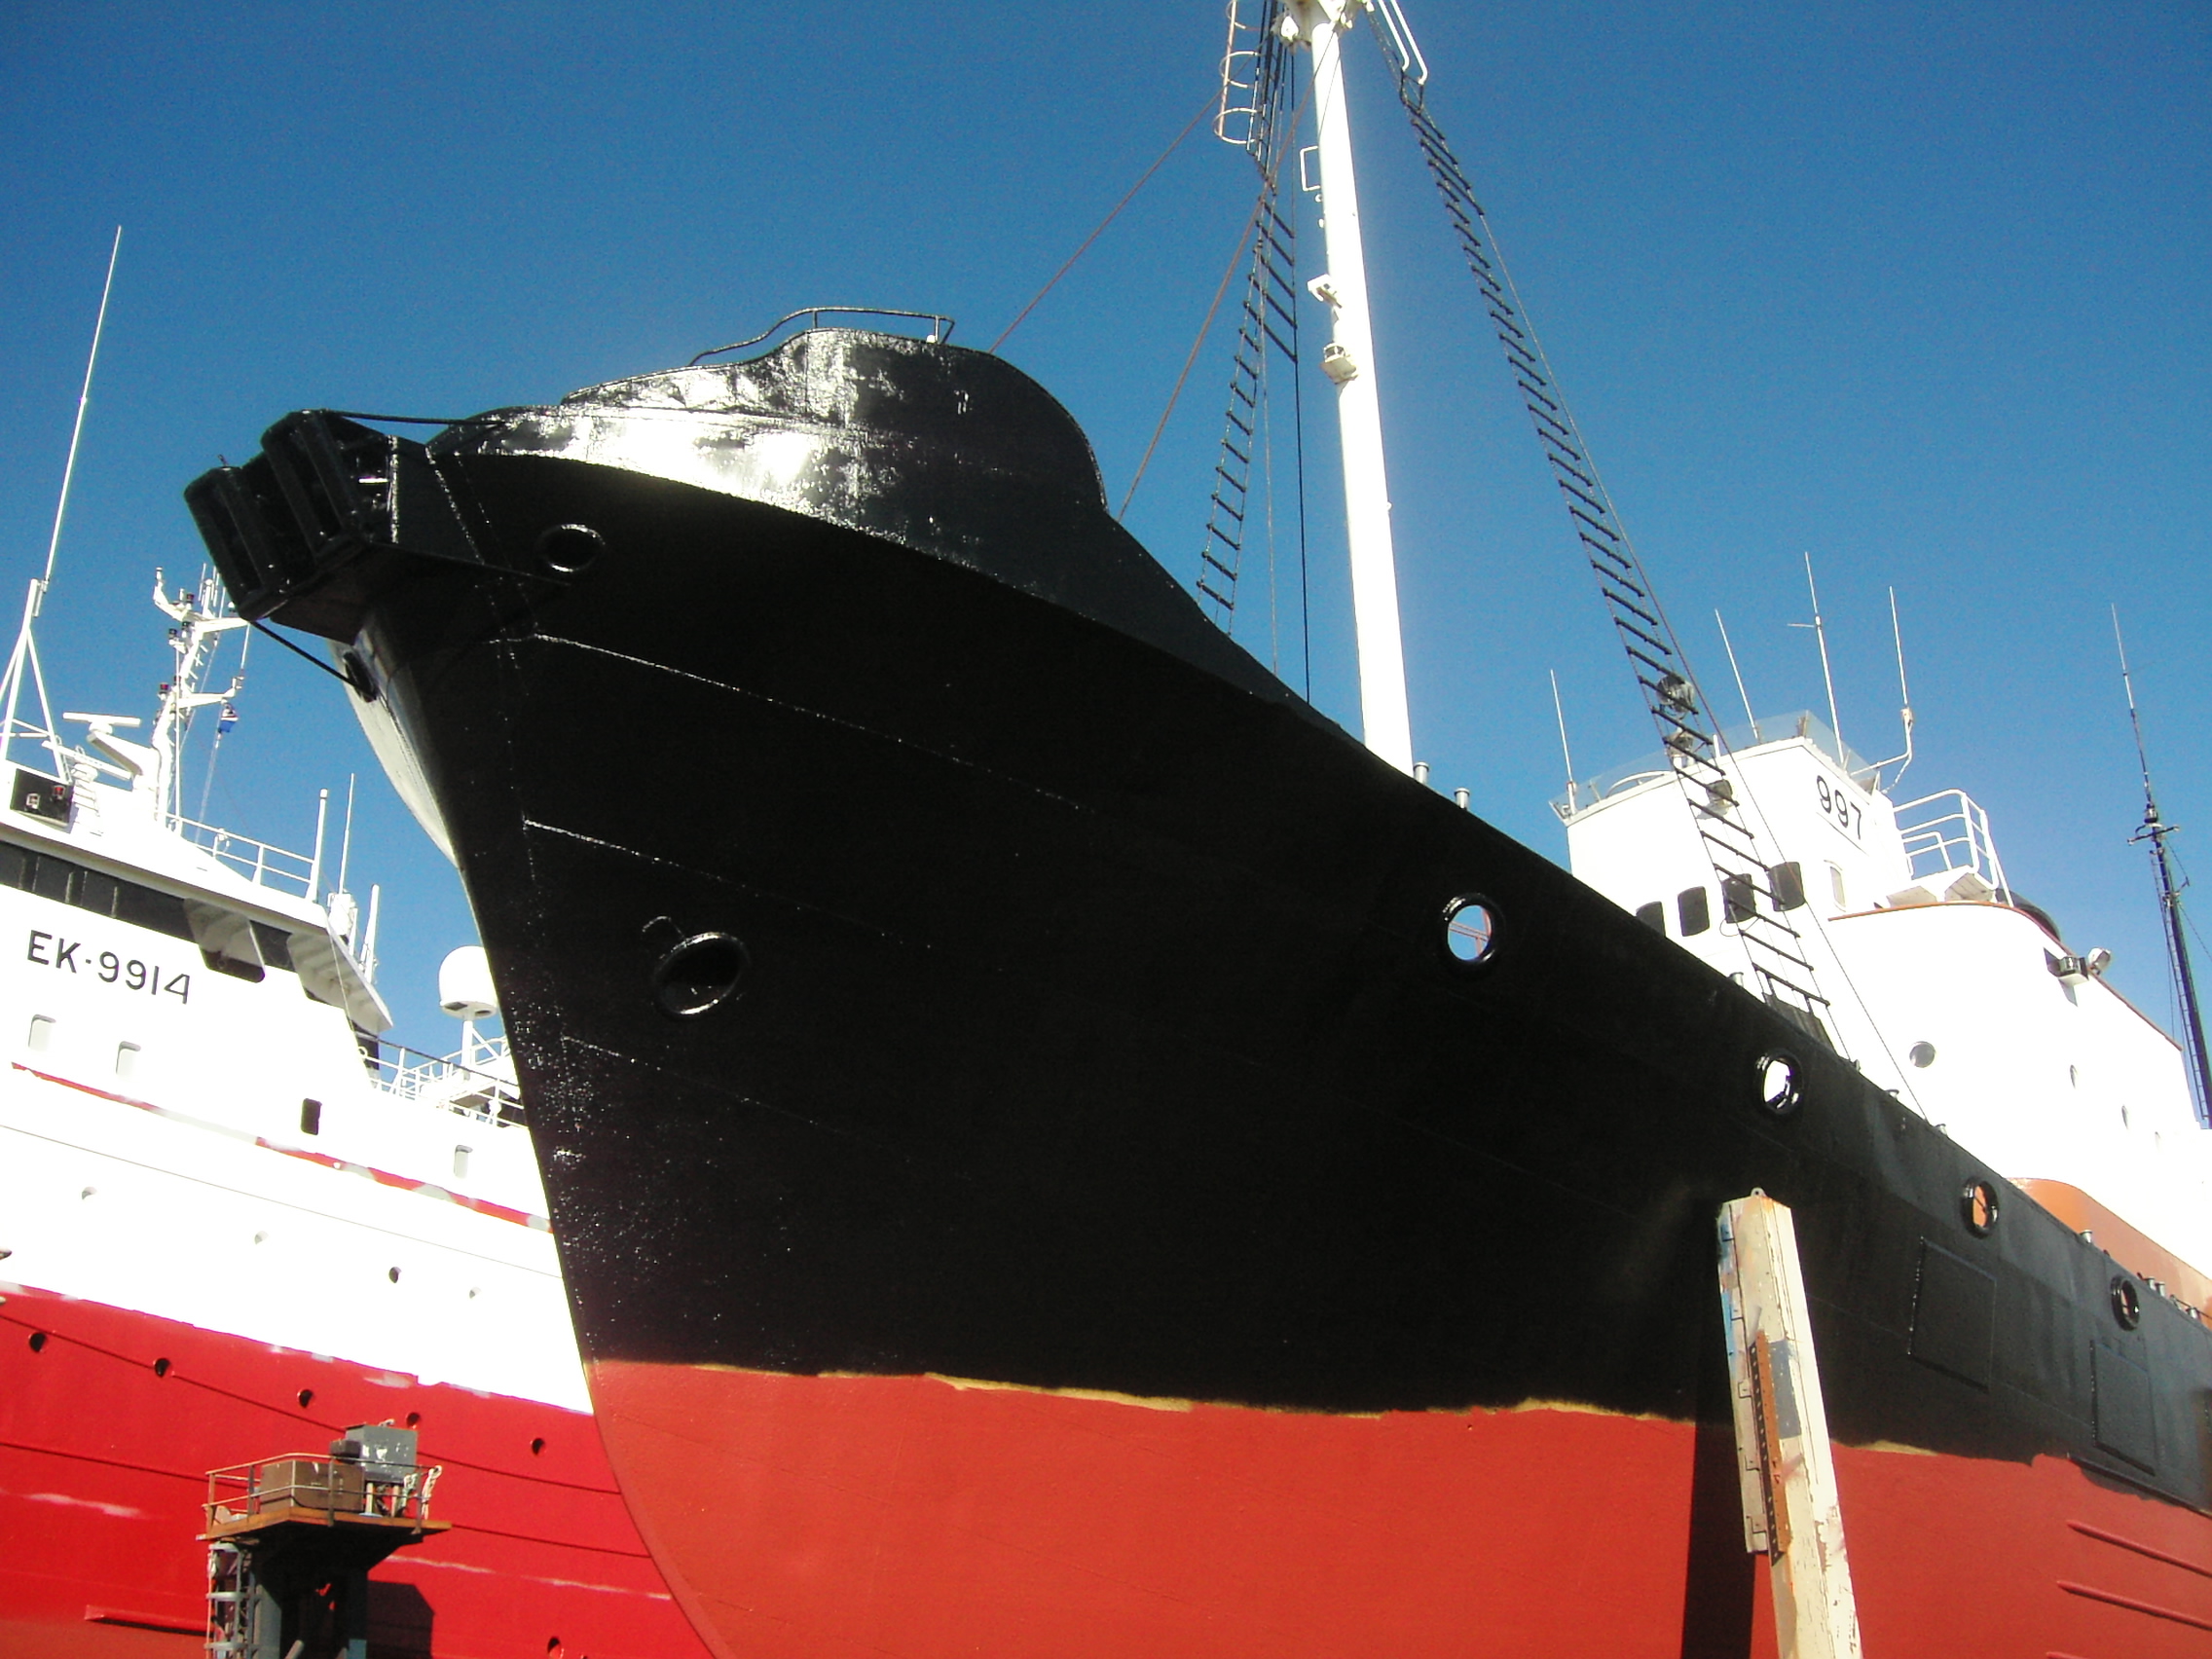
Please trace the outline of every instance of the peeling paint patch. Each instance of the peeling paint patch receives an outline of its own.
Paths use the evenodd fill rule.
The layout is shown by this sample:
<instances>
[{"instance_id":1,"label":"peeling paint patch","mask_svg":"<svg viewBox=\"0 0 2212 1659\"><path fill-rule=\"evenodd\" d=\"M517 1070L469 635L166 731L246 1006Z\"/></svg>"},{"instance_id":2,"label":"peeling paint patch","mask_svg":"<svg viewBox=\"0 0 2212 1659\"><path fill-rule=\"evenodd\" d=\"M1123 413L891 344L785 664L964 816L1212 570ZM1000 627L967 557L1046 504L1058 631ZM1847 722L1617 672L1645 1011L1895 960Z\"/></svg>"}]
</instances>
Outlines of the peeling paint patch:
<instances>
[{"instance_id":1,"label":"peeling paint patch","mask_svg":"<svg viewBox=\"0 0 2212 1659\"><path fill-rule=\"evenodd\" d=\"M115 1519L145 1519L146 1512L134 1506L78 1497L70 1494L48 1493L32 1493L22 1494L26 1501L75 1508L93 1510Z\"/></svg>"}]
</instances>

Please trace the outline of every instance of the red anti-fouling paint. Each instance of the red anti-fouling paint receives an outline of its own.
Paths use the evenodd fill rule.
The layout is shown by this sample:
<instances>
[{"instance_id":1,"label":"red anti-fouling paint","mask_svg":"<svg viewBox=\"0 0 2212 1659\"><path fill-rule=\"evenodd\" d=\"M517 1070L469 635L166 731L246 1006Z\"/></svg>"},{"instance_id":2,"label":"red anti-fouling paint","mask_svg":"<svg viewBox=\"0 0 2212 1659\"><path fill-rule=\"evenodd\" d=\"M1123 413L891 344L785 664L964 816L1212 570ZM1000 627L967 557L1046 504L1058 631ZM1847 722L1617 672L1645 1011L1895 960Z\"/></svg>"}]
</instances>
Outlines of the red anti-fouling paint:
<instances>
[{"instance_id":1,"label":"red anti-fouling paint","mask_svg":"<svg viewBox=\"0 0 2212 1659\"><path fill-rule=\"evenodd\" d=\"M628 1518L589 1417L541 1404L442 1385L92 1303L9 1287L0 1316L0 1655L190 1655L202 1651L205 1549L198 1542L207 1469L286 1452L318 1453L348 1423L419 1419L423 1458L444 1468L432 1504L453 1529L394 1557L372 1574L372 1652L397 1659L495 1659L560 1652L573 1659L699 1659L704 1650L668 1595Z\"/></svg>"},{"instance_id":2,"label":"red anti-fouling paint","mask_svg":"<svg viewBox=\"0 0 2212 1659\"><path fill-rule=\"evenodd\" d=\"M1088 1654L1131 1659L1412 1659L1488 1656L1608 1659L1774 1652L1769 1586L1749 1565L1733 1509L1692 1521L1700 1431L1688 1423L1566 1409L1344 1416L1128 1402L903 1377L800 1377L714 1368L603 1361L592 1368L593 1392L619 1479L674 1590L719 1652L737 1659L1067 1659ZM2026 1464L1842 1447L1838 1478L1867 1655L1888 1659L2071 1653L2150 1659L2212 1652L2212 1521L2046 1456ZM1714 1519L1734 1558L1712 1550Z\"/></svg>"}]
</instances>

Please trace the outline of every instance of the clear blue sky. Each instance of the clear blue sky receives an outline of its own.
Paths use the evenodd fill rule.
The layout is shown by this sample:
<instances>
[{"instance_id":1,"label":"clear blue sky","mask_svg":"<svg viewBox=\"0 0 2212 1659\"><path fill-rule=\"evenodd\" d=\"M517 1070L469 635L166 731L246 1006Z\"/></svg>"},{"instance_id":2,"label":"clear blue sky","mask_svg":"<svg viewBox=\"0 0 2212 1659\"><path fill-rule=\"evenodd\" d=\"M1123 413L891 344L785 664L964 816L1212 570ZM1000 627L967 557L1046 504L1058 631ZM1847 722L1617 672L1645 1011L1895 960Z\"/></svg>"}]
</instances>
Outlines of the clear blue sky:
<instances>
[{"instance_id":1,"label":"clear blue sky","mask_svg":"<svg viewBox=\"0 0 2212 1659\"><path fill-rule=\"evenodd\" d=\"M1820 704L1798 557L1819 561L1847 738L1870 755L1896 747L1885 587L1899 589L1922 749L1908 785L1965 787L1988 807L2014 884L2056 913L2076 944L2116 950L2115 981L2162 1017L2167 988L2144 859L2124 843L2141 812L2105 608L2120 606L2179 850L2212 878L2212 14L2200 5L1407 5L1435 71L1430 102L1474 176L1611 488L1716 702L1731 706L1710 614L1724 609L1762 712ZM43 648L60 702L141 713L166 660L144 592L153 566L196 571L203 558L177 491L221 451L239 458L278 414L313 404L459 414L670 364L807 303L863 303L951 312L964 344L986 345L1208 95L1222 41L1218 7L492 5L30 6L0 7L0 335L11 392L0 411L0 590L39 568L111 228L126 226L124 260ZM1366 40L1355 76L1418 753L1493 819L1554 857L1564 841L1544 803L1561 779L1545 670L1558 669L1583 771L1641 753L1651 736ZM1083 421L1118 500L1161 409L1247 209L1249 164L1198 131L1005 349ZM470 928L456 884L387 794L327 681L260 650L211 809L239 830L304 846L316 785L366 779L356 866L387 885L386 986L410 1042L443 1045L429 976ZM1199 364L1128 522L1179 576L1193 572L1227 364L1219 341ZM1316 700L1354 721L1333 498L1317 480L1312 514Z\"/></svg>"}]
</instances>

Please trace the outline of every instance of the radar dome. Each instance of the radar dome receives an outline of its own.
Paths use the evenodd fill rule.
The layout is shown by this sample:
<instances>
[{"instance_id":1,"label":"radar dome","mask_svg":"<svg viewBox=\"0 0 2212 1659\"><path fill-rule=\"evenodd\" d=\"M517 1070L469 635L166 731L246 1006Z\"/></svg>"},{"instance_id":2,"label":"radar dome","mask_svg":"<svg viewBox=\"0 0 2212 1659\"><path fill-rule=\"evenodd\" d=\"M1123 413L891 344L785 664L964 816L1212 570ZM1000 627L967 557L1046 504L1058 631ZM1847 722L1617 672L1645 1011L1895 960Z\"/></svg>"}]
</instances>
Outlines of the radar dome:
<instances>
[{"instance_id":1,"label":"radar dome","mask_svg":"<svg viewBox=\"0 0 2212 1659\"><path fill-rule=\"evenodd\" d=\"M467 1020L485 1019L498 1013L498 1006L486 952L481 946L470 945L453 950L442 962L438 977L439 998L443 1012L457 1018Z\"/></svg>"}]
</instances>

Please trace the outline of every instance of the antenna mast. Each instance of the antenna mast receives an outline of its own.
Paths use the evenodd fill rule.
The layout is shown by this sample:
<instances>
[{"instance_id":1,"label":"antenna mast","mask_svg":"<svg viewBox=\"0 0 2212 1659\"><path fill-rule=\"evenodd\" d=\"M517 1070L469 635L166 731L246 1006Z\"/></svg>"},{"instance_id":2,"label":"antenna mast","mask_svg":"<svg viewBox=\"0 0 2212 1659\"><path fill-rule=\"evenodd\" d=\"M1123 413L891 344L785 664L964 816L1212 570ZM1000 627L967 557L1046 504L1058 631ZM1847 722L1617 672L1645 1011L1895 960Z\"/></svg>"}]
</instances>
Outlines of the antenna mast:
<instances>
[{"instance_id":1,"label":"antenna mast","mask_svg":"<svg viewBox=\"0 0 2212 1659\"><path fill-rule=\"evenodd\" d=\"M1550 671L1551 687L1567 776L1567 811L1570 816L1577 810L1577 797L1578 788L1569 747L1556 671Z\"/></svg>"},{"instance_id":2,"label":"antenna mast","mask_svg":"<svg viewBox=\"0 0 2212 1659\"><path fill-rule=\"evenodd\" d=\"M1809 627L1816 635L1830 716L1829 727L1837 748L1836 761L1840 768L1846 766L1833 682L1825 634L1825 620L1820 608L1811 557L1809 551L1803 555L1814 617L1809 624L1789 624L1794 627Z\"/></svg>"},{"instance_id":3,"label":"antenna mast","mask_svg":"<svg viewBox=\"0 0 2212 1659\"><path fill-rule=\"evenodd\" d=\"M120 225L115 232L92 341L77 408L61 489L52 532L39 596L43 601L44 590L53 578L60 535L89 402L89 397L120 251L122 229Z\"/></svg>"},{"instance_id":4,"label":"antenna mast","mask_svg":"<svg viewBox=\"0 0 2212 1659\"><path fill-rule=\"evenodd\" d=\"M1889 589L1889 600L1893 623L1893 634L1899 681L1900 716L1904 741L1903 753L1873 764L1873 788L1882 789L1881 772L1894 763L1899 769L1889 782L1893 790L1914 757L1914 739L1915 718L1910 704L1901 641L1901 627L1894 586Z\"/></svg>"},{"instance_id":5,"label":"antenna mast","mask_svg":"<svg viewBox=\"0 0 2212 1659\"><path fill-rule=\"evenodd\" d=\"M2186 940L2181 895L2184 885L2175 883L2166 838L2178 832L2181 827L2164 823L2157 805L2144 739L2115 606L2112 611L2116 641L2145 794L2145 818L2129 843L2150 842L2183 1031L2181 1045L2188 1058L2193 1100L2199 1126L2212 1127L2212 1060L2208 1058L2200 1007Z\"/></svg>"},{"instance_id":6,"label":"antenna mast","mask_svg":"<svg viewBox=\"0 0 2212 1659\"><path fill-rule=\"evenodd\" d=\"M18 637L5 673L5 716L0 727L0 758L10 752L17 735L17 713L26 665L38 689L48 744L53 752L58 775L68 775L47 699L43 671L38 661L32 629L54 576L60 537L89 404L89 398L119 257L122 226L116 228L73 428L43 573L30 583Z\"/></svg>"},{"instance_id":7,"label":"antenna mast","mask_svg":"<svg viewBox=\"0 0 2212 1659\"><path fill-rule=\"evenodd\" d=\"M1756 716L1749 696L1732 645L1720 612L1715 608L1714 618L1751 730L1751 742L1754 747L1759 741Z\"/></svg>"}]
</instances>

